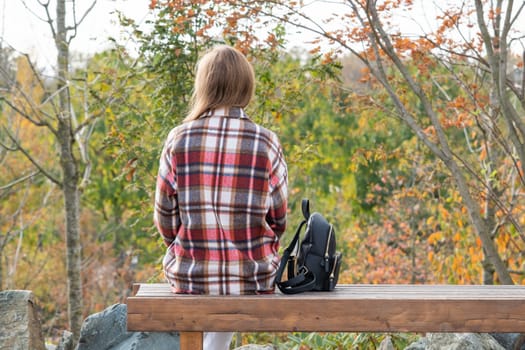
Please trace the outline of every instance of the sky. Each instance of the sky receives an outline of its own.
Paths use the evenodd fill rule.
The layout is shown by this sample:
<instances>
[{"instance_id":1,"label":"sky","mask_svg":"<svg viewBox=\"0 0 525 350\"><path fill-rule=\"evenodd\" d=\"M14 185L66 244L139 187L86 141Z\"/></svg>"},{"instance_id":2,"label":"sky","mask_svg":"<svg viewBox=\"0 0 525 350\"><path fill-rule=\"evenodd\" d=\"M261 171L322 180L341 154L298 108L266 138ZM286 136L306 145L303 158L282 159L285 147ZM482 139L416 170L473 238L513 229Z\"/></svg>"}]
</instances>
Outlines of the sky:
<instances>
[{"instance_id":1,"label":"sky","mask_svg":"<svg viewBox=\"0 0 525 350\"><path fill-rule=\"evenodd\" d=\"M45 15L43 8L39 3L48 2L55 4L55 0L0 0L0 38L2 47L11 46L21 52L30 54L36 61L45 66L54 66L56 55L48 24L41 20ZM71 53L78 52L90 54L107 49L111 45L107 38L111 36L120 38L119 43L125 42L126 36L120 34L116 11L117 9L139 23L144 23L150 14L149 5L149 0L97 0L95 6L81 25L77 36L72 42L70 49ZM332 12L337 12L337 2L342 2L339 0L331 1L306 1L305 11L314 18L329 17ZM308 47L307 42L313 40L313 35L296 34L292 28L289 37L289 41L292 45ZM93 0L77 0L77 13L80 17ZM410 23L404 18L400 18L401 23ZM424 6L418 5L415 10L422 10ZM428 5L430 0L418 0L417 2L426 1ZM51 15L55 16L53 7ZM71 5L71 0L66 2Z\"/></svg>"},{"instance_id":2,"label":"sky","mask_svg":"<svg viewBox=\"0 0 525 350\"><path fill-rule=\"evenodd\" d=\"M41 64L46 65L54 65L57 58L48 24L41 20L46 15L38 0L0 0L0 38L2 47L12 46L18 51L29 54ZM149 0L97 0L95 6L82 23L77 35L73 40L70 48L71 52L79 52L90 54L108 49L111 45L107 38L111 36L126 40L126 36L120 33L117 15L115 11L117 9L141 24L147 19L149 12ZM93 0L77 0L78 5L77 12L77 17L81 16ZM53 7L51 15L55 18L55 11Z\"/></svg>"}]
</instances>

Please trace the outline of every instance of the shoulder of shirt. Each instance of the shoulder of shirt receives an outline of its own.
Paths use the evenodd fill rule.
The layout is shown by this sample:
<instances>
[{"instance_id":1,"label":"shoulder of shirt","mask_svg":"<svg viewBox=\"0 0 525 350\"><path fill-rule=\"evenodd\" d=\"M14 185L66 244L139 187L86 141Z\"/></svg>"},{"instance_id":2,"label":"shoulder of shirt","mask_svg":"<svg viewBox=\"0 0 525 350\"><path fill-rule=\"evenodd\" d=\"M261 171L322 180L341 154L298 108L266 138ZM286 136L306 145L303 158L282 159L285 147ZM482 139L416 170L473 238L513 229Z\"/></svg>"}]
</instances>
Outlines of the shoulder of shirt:
<instances>
[{"instance_id":1,"label":"shoulder of shirt","mask_svg":"<svg viewBox=\"0 0 525 350\"><path fill-rule=\"evenodd\" d=\"M178 135L188 129L192 127L192 123L193 124L199 120L192 120L194 121L183 122L180 124L172 128L168 135L168 139L170 139Z\"/></svg>"},{"instance_id":2,"label":"shoulder of shirt","mask_svg":"<svg viewBox=\"0 0 525 350\"><path fill-rule=\"evenodd\" d=\"M279 143L279 138L275 132L257 123L253 122L257 127L260 131L259 132L264 135L270 140L273 142Z\"/></svg>"},{"instance_id":3,"label":"shoulder of shirt","mask_svg":"<svg viewBox=\"0 0 525 350\"><path fill-rule=\"evenodd\" d=\"M175 142L177 142L177 140L180 136L188 127L187 122L178 125L172 128L166 137L164 146L167 150L173 147Z\"/></svg>"}]
</instances>

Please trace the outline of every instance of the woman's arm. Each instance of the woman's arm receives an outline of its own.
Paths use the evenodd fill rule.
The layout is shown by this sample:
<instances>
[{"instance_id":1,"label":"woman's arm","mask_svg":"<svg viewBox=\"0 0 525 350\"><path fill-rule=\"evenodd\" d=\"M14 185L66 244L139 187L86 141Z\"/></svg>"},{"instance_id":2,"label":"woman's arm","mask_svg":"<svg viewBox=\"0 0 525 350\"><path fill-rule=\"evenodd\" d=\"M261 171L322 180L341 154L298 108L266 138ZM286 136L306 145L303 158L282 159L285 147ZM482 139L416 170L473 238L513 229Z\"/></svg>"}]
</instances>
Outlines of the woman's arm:
<instances>
[{"instance_id":1,"label":"woman's arm","mask_svg":"<svg viewBox=\"0 0 525 350\"><path fill-rule=\"evenodd\" d=\"M270 208L266 219L272 229L279 237L284 233L286 226L287 200L287 188L288 184L287 173L287 164L286 164L281 146L277 142L275 156L272 162L272 170L270 176L270 182L269 186L271 199Z\"/></svg>"},{"instance_id":2,"label":"woman's arm","mask_svg":"<svg viewBox=\"0 0 525 350\"><path fill-rule=\"evenodd\" d=\"M172 243L176 236L181 223L180 219L177 192L177 186L175 168L170 148L167 142L161 154L159 165L159 170L156 185L154 212L154 222L159 232L162 236L165 244L168 246Z\"/></svg>"}]
</instances>

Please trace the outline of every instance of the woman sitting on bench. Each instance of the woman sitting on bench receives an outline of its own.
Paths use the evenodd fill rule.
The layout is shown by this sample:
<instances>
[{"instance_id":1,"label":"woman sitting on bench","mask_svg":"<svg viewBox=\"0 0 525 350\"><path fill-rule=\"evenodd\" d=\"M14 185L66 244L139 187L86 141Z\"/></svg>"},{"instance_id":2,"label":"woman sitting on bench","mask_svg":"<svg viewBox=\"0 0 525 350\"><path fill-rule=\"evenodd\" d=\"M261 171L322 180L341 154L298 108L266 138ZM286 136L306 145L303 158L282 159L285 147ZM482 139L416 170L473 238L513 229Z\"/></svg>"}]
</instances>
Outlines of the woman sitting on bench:
<instances>
[{"instance_id":1,"label":"woman sitting on bench","mask_svg":"<svg viewBox=\"0 0 525 350\"><path fill-rule=\"evenodd\" d=\"M279 240L285 229L287 205L287 168L279 140L274 133L250 120L244 110L254 94L255 80L253 68L241 52L223 44L204 55L198 63L191 108L183 123L171 130L162 150L156 188L154 221L168 248L163 261L164 273L174 293L209 294L217 295L273 293L275 275L280 259L278 255ZM233 333L204 333L204 349L228 349Z\"/></svg>"}]
</instances>

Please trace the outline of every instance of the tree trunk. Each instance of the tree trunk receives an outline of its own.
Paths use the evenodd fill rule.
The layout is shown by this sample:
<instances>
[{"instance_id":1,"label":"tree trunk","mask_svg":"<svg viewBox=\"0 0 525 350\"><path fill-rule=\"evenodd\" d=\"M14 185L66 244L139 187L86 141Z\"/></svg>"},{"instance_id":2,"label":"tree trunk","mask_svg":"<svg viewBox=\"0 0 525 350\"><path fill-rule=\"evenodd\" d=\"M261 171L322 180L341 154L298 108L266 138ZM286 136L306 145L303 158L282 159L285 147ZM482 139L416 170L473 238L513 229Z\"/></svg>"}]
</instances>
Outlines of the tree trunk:
<instances>
[{"instance_id":1,"label":"tree trunk","mask_svg":"<svg viewBox=\"0 0 525 350\"><path fill-rule=\"evenodd\" d=\"M60 145L60 152L61 158L60 162L63 178L63 192L65 209L66 229L66 251L68 302L68 314L70 331L74 334L74 339L78 339L83 318L82 312L83 304L81 270L80 218L79 181L79 172L73 151L74 138L70 111L71 107L68 84L69 67L69 44L66 37L67 32L65 24L66 10L65 4L66 0L57 0L57 21L56 44L57 50L58 84L60 111L58 122L58 141Z\"/></svg>"},{"instance_id":2,"label":"tree trunk","mask_svg":"<svg viewBox=\"0 0 525 350\"><path fill-rule=\"evenodd\" d=\"M482 218L480 213L481 211L479 204L472 198L465 178L456 162L452 161L448 161L446 165L451 170L459 191L469 213L470 219L481 241L486 261L493 265L494 271L497 273L500 283L508 285L514 284L506 266L498 253L496 245L491 236L487 221Z\"/></svg>"},{"instance_id":3,"label":"tree trunk","mask_svg":"<svg viewBox=\"0 0 525 350\"><path fill-rule=\"evenodd\" d=\"M3 250L4 249L0 250L0 290L4 290L3 285L4 284L3 281Z\"/></svg>"},{"instance_id":4,"label":"tree trunk","mask_svg":"<svg viewBox=\"0 0 525 350\"><path fill-rule=\"evenodd\" d=\"M482 263L483 271L483 284L488 285L493 285L494 283L494 273L495 271L493 265L489 260L485 258Z\"/></svg>"}]
</instances>

